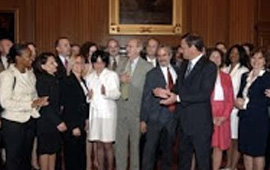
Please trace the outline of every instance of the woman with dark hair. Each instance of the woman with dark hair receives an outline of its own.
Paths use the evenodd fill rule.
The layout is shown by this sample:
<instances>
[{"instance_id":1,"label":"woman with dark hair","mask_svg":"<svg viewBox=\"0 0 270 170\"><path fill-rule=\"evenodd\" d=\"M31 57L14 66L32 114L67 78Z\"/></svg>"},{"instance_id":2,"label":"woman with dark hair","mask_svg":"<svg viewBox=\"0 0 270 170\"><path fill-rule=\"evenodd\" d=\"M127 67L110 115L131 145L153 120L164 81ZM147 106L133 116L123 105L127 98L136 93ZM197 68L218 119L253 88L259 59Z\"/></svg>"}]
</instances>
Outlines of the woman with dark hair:
<instances>
[{"instance_id":1,"label":"woman with dark hair","mask_svg":"<svg viewBox=\"0 0 270 170\"><path fill-rule=\"evenodd\" d=\"M85 59L86 63L85 68L84 76L86 76L92 72L92 68L91 59L92 54L97 50L98 50L98 48L96 44L92 42L89 42L89 41L85 43L81 46L80 53Z\"/></svg>"},{"instance_id":2,"label":"woman with dark hair","mask_svg":"<svg viewBox=\"0 0 270 170\"><path fill-rule=\"evenodd\" d=\"M0 98L1 106L5 109L2 113L2 129L6 152L6 170L31 170L31 155L35 133L35 121L39 117L38 108L48 105L48 97L44 96L40 98L38 98L35 85L36 85L36 80L35 76L32 71L27 70L31 67L32 62L30 49L26 45L18 44L14 44L11 48L8 57L10 65L8 69L2 72L0 76Z\"/></svg>"},{"instance_id":3,"label":"woman with dark hair","mask_svg":"<svg viewBox=\"0 0 270 170\"><path fill-rule=\"evenodd\" d=\"M37 149L40 160L41 170L54 170L55 168L56 153L60 150L61 136L60 132L64 132L67 128L65 124L61 118L59 114L60 110L60 90L59 81L55 75L57 71L57 65L54 54L50 53L43 53L38 56L34 67L37 79L37 91L39 96L49 96L49 105L40 109L40 117L37 122L37 137L38 145Z\"/></svg>"},{"instance_id":4,"label":"woman with dark hair","mask_svg":"<svg viewBox=\"0 0 270 170\"><path fill-rule=\"evenodd\" d=\"M246 170L263 170L265 163L265 155L268 141L270 120L268 113L269 100L265 94L265 90L270 88L270 73L266 69L266 65L268 61L268 57L265 49L261 48L257 48L251 53L250 64L252 68L250 72L247 73L242 76L240 89L238 95L237 94L236 106L240 109L238 114L239 118L239 151L244 154L244 164Z\"/></svg>"},{"instance_id":5,"label":"woman with dark hair","mask_svg":"<svg viewBox=\"0 0 270 170\"><path fill-rule=\"evenodd\" d=\"M88 89L87 88L84 79L82 78L83 70L84 72L85 61L84 57L80 56L71 56L69 64L68 77L64 80L63 95L63 100L62 98L64 108L63 111L63 119L67 125L68 129L64 136L64 152L65 164L66 170L86 170L86 129L88 132L88 122L89 104L87 104L86 97L88 93Z\"/></svg>"},{"instance_id":6,"label":"woman with dark hair","mask_svg":"<svg viewBox=\"0 0 270 170\"><path fill-rule=\"evenodd\" d=\"M219 170L221 165L222 157L222 152L230 147L231 143L230 115L233 107L234 98L233 100L233 89L231 80L230 75L220 71L224 64L223 53L222 51L216 48L214 48L209 50L208 56L209 60L213 61L217 65L218 69L217 79L215 85L214 91L213 91L211 99L214 130L212 137L212 148L213 146L212 163L213 161L212 168L214 170Z\"/></svg>"},{"instance_id":7,"label":"woman with dark hair","mask_svg":"<svg viewBox=\"0 0 270 170\"><path fill-rule=\"evenodd\" d=\"M97 143L98 151L98 169L104 169L105 157L107 158L107 168L105 168L109 170L113 170L114 161L113 142L115 141L116 129L116 125L117 109L115 100L116 100L120 97L119 84L119 80L118 75L114 72L107 69L109 62L109 54L105 52L97 50L99 51L94 52L92 56L91 61L93 65L94 71L86 77L87 86L89 90L90 105L89 126L89 135L88 139L93 142Z\"/></svg>"},{"instance_id":8,"label":"woman with dark hair","mask_svg":"<svg viewBox=\"0 0 270 170\"><path fill-rule=\"evenodd\" d=\"M247 63L247 61L246 63L247 55L243 47L239 45L233 45L228 51L226 59L226 64L227 66L222 70L226 73L230 74L233 86L234 98L235 100L237 94L239 90L242 74L248 72L248 68L246 67ZM231 137L232 139L231 146L227 153L227 163L226 167L234 170L236 167L240 157L240 153L238 151L238 141L237 143L238 135L238 122L239 120L237 115L238 111L239 110L235 107L234 107L231 113Z\"/></svg>"}]
</instances>

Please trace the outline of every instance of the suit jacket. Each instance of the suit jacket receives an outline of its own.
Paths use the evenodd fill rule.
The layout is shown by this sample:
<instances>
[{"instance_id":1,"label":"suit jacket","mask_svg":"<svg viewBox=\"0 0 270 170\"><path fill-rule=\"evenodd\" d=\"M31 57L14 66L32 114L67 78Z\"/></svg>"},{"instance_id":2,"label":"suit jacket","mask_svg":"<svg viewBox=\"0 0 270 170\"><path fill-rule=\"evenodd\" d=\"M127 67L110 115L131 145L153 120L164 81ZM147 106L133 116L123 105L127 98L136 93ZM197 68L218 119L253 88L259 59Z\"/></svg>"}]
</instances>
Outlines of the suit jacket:
<instances>
[{"instance_id":1,"label":"suit jacket","mask_svg":"<svg viewBox=\"0 0 270 170\"><path fill-rule=\"evenodd\" d=\"M32 71L27 70L25 74L27 74L27 80L14 65L10 65L8 69L0 73L0 100L1 106L5 109L2 113L2 117L8 120L21 123L27 122L31 118L29 117L38 118L39 114L37 109L31 107L33 100L37 98L37 93L35 85L36 85L36 80L35 76Z\"/></svg>"},{"instance_id":2,"label":"suit jacket","mask_svg":"<svg viewBox=\"0 0 270 170\"><path fill-rule=\"evenodd\" d=\"M71 131L75 128L80 128L83 132L85 125L85 120L88 119L89 108L89 104L86 101L86 96L83 89L82 88L80 83L76 77L72 72L68 77L64 80L63 93L62 99L64 108L63 111L63 119L67 126L69 131ZM86 83L83 80L84 84Z\"/></svg>"},{"instance_id":3,"label":"suit jacket","mask_svg":"<svg viewBox=\"0 0 270 170\"><path fill-rule=\"evenodd\" d=\"M41 115L38 121L37 122L37 130L38 134L52 132L58 131L57 127L62 121L62 120L59 114L60 110L60 86L59 81L56 76L53 76L47 73L41 73L36 75L37 79L37 83L36 86L38 94L41 97L48 96L49 98L49 105L45 106L40 109L40 115Z\"/></svg>"},{"instance_id":4,"label":"suit jacket","mask_svg":"<svg viewBox=\"0 0 270 170\"><path fill-rule=\"evenodd\" d=\"M122 64L126 61L126 57L124 56L119 56L119 62L117 63L117 67L122 66L120 65L124 65ZM108 69L112 70L112 63L110 63L108 67Z\"/></svg>"},{"instance_id":5,"label":"suit jacket","mask_svg":"<svg viewBox=\"0 0 270 170\"><path fill-rule=\"evenodd\" d=\"M223 88L224 99L223 104L224 102L223 112L222 110L222 115L217 115L214 113L213 112L213 116L225 116L226 118L226 122L227 120L229 124L230 122L230 116L233 106L234 102L232 82L230 77L231 76L221 71L219 71L219 74L222 88ZM216 110L221 109L223 108L215 108L218 106L215 106L214 101L215 90L214 89L212 95L211 99L212 107L213 109L211 110Z\"/></svg>"},{"instance_id":6,"label":"suit jacket","mask_svg":"<svg viewBox=\"0 0 270 170\"><path fill-rule=\"evenodd\" d=\"M142 102L140 116L140 121L150 122L153 121L158 122L165 123L170 120L170 119L175 118L175 114L170 112L170 111L167 106L161 105L160 106L160 101L161 99L156 97L152 94L154 89L159 87L164 88L166 88L167 84L164 76L160 67L155 67L147 73L145 82L144 87ZM177 74L177 70L175 69L175 70Z\"/></svg>"},{"instance_id":7,"label":"suit jacket","mask_svg":"<svg viewBox=\"0 0 270 170\"><path fill-rule=\"evenodd\" d=\"M270 74L267 70L263 75L260 76L253 82L248 91L249 102L247 104L247 108L244 110L240 110L238 114L239 118L244 117L249 116L247 117L253 116L257 118L260 117L265 117L261 120L265 119L265 121L268 121L269 117L268 116L268 107L270 103L270 99L266 97L264 93L265 89L270 89ZM240 87L239 92L236 96L242 98L244 89L247 83L247 78L249 73L244 73L241 79L241 83Z\"/></svg>"},{"instance_id":8,"label":"suit jacket","mask_svg":"<svg viewBox=\"0 0 270 170\"><path fill-rule=\"evenodd\" d=\"M188 63L187 61L184 61L179 72L179 76L175 88L175 92L179 95L180 99L180 103L178 105L178 112L180 115L180 129L185 133L189 135L203 134L207 135L211 135L213 126L212 122L211 101L210 103L211 94L213 90L215 84L217 73L217 69L216 65L207 59L204 55L196 64L193 68L189 75L185 79L185 74L187 69Z\"/></svg>"},{"instance_id":9,"label":"suit jacket","mask_svg":"<svg viewBox=\"0 0 270 170\"><path fill-rule=\"evenodd\" d=\"M152 65L140 58L139 59L135 69L133 73L131 82L129 86L129 99L125 100L120 97L121 98L117 101L118 111L118 117L126 117L130 116L134 118L139 119L141 103L142 96L143 92L143 88L147 72L152 69ZM119 74L123 73L128 62L128 58L127 57L121 66L120 64L116 71ZM121 85L120 83L120 87L121 89Z\"/></svg>"},{"instance_id":10,"label":"suit jacket","mask_svg":"<svg viewBox=\"0 0 270 170\"><path fill-rule=\"evenodd\" d=\"M58 80L61 80L67 76L67 71L60 58L60 56L56 56L56 61L58 65L57 70L56 76L60 79Z\"/></svg>"}]
</instances>

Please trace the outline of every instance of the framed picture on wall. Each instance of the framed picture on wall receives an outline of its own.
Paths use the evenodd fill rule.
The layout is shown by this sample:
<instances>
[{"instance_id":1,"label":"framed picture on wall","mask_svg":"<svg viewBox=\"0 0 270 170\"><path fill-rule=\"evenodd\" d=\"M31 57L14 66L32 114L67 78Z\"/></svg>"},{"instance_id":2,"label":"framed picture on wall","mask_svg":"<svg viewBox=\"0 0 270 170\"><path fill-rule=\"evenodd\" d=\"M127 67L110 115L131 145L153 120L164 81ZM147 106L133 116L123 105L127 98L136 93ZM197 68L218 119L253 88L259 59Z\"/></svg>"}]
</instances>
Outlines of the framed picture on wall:
<instances>
[{"instance_id":1,"label":"framed picture on wall","mask_svg":"<svg viewBox=\"0 0 270 170\"><path fill-rule=\"evenodd\" d=\"M109 11L109 34L130 35L168 35L181 34L182 30L182 0L110 0Z\"/></svg>"},{"instance_id":2,"label":"framed picture on wall","mask_svg":"<svg viewBox=\"0 0 270 170\"><path fill-rule=\"evenodd\" d=\"M0 7L0 39L6 38L9 39L14 42L18 42L19 39L18 34L19 36L18 19L18 10L14 9L1 9Z\"/></svg>"}]
</instances>

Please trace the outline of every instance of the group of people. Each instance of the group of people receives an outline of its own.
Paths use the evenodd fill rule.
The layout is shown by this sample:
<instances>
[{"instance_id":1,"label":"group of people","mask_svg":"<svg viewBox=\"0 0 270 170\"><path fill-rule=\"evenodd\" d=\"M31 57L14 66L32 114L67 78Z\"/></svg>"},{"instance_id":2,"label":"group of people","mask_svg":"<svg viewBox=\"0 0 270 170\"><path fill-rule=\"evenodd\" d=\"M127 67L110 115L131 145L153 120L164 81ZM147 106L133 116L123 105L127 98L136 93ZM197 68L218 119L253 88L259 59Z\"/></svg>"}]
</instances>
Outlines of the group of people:
<instances>
[{"instance_id":1,"label":"group of people","mask_svg":"<svg viewBox=\"0 0 270 170\"><path fill-rule=\"evenodd\" d=\"M270 151L269 128L270 117L268 108L270 103L270 92L269 51L264 48L253 48L252 44L234 45L228 49L225 43L219 42L212 48L206 48L202 39L198 34L189 33L182 36L179 40L179 47L174 51L171 47L162 45L157 39L153 38L148 39L145 46L139 39L130 39L126 45L126 55L120 55L120 44L116 39L110 39L104 49L92 42L87 42L81 45L71 44L67 37L62 37L56 40L55 45L56 54L49 52L43 52L38 55L34 43L14 44L8 39L0 39L0 71L1 139L3 143L2 149L6 170L29 170L33 169L50 170L88 170L92 169L125 170L152 170L159 167L163 170L171 169L174 156L175 142L179 141L178 156L178 168L186 170L194 169L217 170L221 168L222 156L226 150L227 164L224 168L235 170L241 155L243 154L245 169L250 170L263 170L266 166L267 155Z\"/></svg>"}]
</instances>

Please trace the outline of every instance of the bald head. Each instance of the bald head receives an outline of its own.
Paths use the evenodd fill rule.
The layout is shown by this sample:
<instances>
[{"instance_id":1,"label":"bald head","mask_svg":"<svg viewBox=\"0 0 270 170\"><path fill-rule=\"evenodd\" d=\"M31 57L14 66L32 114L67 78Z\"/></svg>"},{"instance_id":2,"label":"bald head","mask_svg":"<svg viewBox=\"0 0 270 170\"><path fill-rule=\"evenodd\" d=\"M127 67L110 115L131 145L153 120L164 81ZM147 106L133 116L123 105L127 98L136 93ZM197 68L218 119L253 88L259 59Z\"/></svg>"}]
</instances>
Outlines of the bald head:
<instances>
[{"instance_id":1,"label":"bald head","mask_svg":"<svg viewBox=\"0 0 270 170\"><path fill-rule=\"evenodd\" d=\"M126 48L127 48L127 54L130 59L134 59L140 56L140 53L143 47L141 41L138 39L133 39L129 40L129 41Z\"/></svg>"},{"instance_id":2,"label":"bald head","mask_svg":"<svg viewBox=\"0 0 270 170\"><path fill-rule=\"evenodd\" d=\"M1 40L0 41L0 51L1 55L6 56L8 55L9 51L13 44L12 41L11 41L8 39L3 39Z\"/></svg>"},{"instance_id":3,"label":"bald head","mask_svg":"<svg viewBox=\"0 0 270 170\"><path fill-rule=\"evenodd\" d=\"M157 39L153 38L152 38L147 41L146 50L147 56L151 58L155 58L157 53L157 50L159 46L159 41Z\"/></svg>"}]
</instances>

